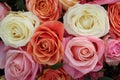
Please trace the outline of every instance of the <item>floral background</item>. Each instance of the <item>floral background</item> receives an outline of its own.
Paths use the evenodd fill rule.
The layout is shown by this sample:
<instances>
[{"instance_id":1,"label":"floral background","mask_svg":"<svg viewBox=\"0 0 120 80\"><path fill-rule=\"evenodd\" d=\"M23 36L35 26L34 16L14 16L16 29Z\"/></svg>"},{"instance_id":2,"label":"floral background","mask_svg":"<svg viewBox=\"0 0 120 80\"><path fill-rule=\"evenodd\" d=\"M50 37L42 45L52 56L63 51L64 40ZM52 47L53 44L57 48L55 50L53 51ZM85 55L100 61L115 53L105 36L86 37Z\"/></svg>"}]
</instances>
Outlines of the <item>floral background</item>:
<instances>
[{"instance_id":1,"label":"floral background","mask_svg":"<svg viewBox=\"0 0 120 80\"><path fill-rule=\"evenodd\" d=\"M120 80L120 0L0 0L0 80Z\"/></svg>"}]
</instances>

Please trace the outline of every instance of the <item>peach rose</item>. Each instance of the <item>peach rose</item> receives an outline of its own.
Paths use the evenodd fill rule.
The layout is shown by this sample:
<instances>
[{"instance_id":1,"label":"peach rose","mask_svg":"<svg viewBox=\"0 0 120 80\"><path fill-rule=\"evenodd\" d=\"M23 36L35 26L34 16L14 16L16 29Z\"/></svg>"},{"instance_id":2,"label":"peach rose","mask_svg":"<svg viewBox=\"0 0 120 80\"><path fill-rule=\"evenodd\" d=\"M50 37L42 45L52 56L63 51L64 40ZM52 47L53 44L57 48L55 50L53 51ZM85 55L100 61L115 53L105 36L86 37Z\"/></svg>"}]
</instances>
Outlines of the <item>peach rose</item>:
<instances>
[{"instance_id":1,"label":"peach rose","mask_svg":"<svg viewBox=\"0 0 120 80\"><path fill-rule=\"evenodd\" d=\"M60 18L62 11L62 7L58 0L26 0L26 6L28 10L32 12L37 16L38 16L38 17L42 23L48 21L54 20L58 20Z\"/></svg>"},{"instance_id":2,"label":"peach rose","mask_svg":"<svg viewBox=\"0 0 120 80\"><path fill-rule=\"evenodd\" d=\"M110 28L112 32L118 36L120 36L120 23L119 25L120 21L120 2L119 2L117 3L116 3L108 5L108 15L110 20L111 26L111 28Z\"/></svg>"},{"instance_id":3,"label":"peach rose","mask_svg":"<svg viewBox=\"0 0 120 80\"><path fill-rule=\"evenodd\" d=\"M43 74L38 80L71 80L71 77L61 68L60 68L56 70L50 69L45 70Z\"/></svg>"},{"instance_id":4,"label":"peach rose","mask_svg":"<svg viewBox=\"0 0 120 80\"><path fill-rule=\"evenodd\" d=\"M40 66L36 63L35 62L30 54L27 53L27 52L20 49L21 50L17 50L13 49L15 50L10 50L6 53L6 57L5 72L5 76L6 80L35 80L36 75L38 70L38 67L41 67L41 64Z\"/></svg>"},{"instance_id":5,"label":"peach rose","mask_svg":"<svg viewBox=\"0 0 120 80\"><path fill-rule=\"evenodd\" d=\"M46 22L41 25L37 28L36 29L34 33L32 38L31 39L27 48L28 53L30 53L33 57L35 60L36 61L41 64L46 64L51 65L55 64L61 60L63 55L63 49L62 42L64 30L63 24L61 22L55 21L50 21Z\"/></svg>"},{"instance_id":6,"label":"peach rose","mask_svg":"<svg viewBox=\"0 0 120 80\"><path fill-rule=\"evenodd\" d=\"M70 7L71 7L77 3L81 2L79 1L81 0L59 0L62 5L64 10L66 10Z\"/></svg>"},{"instance_id":7,"label":"peach rose","mask_svg":"<svg viewBox=\"0 0 120 80\"><path fill-rule=\"evenodd\" d=\"M109 65L115 66L119 64L120 62L120 39L114 39L110 37L112 36L108 35L104 38L105 40L105 47L106 45L105 57L106 63Z\"/></svg>"},{"instance_id":8,"label":"peach rose","mask_svg":"<svg viewBox=\"0 0 120 80\"><path fill-rule=\"evenodd\" d=\"M83 77L83 76L92 71L99 71L102 67L103 66L102 63L103 56L104 50L104 44L103 40L99 39L100 38L90 37L67 37L69 38L65 38L63 42L64 43L65 55L63 59L64 60L64 64L63 67L66 71L67 72L71 75L74 79Z\"/></svg>"},{"instance_id":9,"label":"peach rose","mask_svg":"<svg viewBox=\"0 0 120 80\"><path fill-rule=\"evenodd\" d=\"M106 4L110 4L115 3L120 1L120 0L81 0L81 3L86 3L97 4L102 5Z\"/></svg>"}]
</instances>

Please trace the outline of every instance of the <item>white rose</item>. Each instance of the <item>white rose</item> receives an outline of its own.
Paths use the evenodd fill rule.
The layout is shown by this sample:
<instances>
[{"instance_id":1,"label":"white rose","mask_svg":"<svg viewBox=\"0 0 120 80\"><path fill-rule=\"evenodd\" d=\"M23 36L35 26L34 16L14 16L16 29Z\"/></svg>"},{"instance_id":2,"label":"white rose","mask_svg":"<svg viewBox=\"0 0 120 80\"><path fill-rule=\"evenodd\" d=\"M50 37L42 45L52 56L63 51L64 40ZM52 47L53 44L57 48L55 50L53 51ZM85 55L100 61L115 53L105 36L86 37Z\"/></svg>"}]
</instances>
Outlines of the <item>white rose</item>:
<instances>
[{"instance_id":1,"label":"white rose","mask_svg":"<svg viewBox=\"0 0 120 80\"><path fill-rule=\"evenodd\" d=\"M72 7L70 7L64 16L64 20L65 30L70 34L77 36L81 35L84 36L90 36L101 37L108 33L109 31L109 21L106 10L101 6L96 4L77 4Z\"/></svg>"},{"instance_id":2,"label":"white rose","mask_svg":"<svg viewBox=\"0 0 120 80\"><path fill-rule=\"evenodd\" d=\"M25 46L27 44L31 37L34 31L35 27L39 26L40 22L38 18L33 14L30 12L11 12L1 21L0 28L0 36L3 41L5 44L5 45L10 46L16 48L23 46Z\"/></svg>"}]
</instances>

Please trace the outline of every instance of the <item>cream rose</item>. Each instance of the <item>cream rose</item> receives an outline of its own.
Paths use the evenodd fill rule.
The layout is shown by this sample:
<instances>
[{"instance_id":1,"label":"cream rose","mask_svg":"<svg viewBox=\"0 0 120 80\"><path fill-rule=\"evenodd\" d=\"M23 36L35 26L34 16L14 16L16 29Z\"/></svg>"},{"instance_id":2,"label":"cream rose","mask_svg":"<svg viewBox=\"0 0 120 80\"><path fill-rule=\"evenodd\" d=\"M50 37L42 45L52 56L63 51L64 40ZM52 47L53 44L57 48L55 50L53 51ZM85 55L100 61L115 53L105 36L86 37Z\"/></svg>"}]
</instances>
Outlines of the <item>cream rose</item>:
<instances>
[{"instance_id":1,"label":"cream rose","mask_svg":"<svg viewBox=\"0 0 120 80\"><path fill-rule=\"evenodd\" d=\"M64 16L64 20L65 30L70 34L77 36L81 35L83 36L87 36L85 35L90 36L101 37L108 33L109 31L109 21L106 10L101 6L96 4L77 4L73 6L74 7L69 8L65 15Z\"/></svg>"},{"instance_id":2,"label":"cream rose","mask_svg":"<svg viewBox=\"0 0 120 80\"><path fill-rule=\"evenodd\" d=\"M17 48L21 46L25 46L30 39L34 31L34 28L38 26L40 23L39 19L34 15L30 12L11 12L1 21L0 28L0 36L3 41L5 44L6 45L11 46L15 48Z\"/></svg>"}]
</instances>

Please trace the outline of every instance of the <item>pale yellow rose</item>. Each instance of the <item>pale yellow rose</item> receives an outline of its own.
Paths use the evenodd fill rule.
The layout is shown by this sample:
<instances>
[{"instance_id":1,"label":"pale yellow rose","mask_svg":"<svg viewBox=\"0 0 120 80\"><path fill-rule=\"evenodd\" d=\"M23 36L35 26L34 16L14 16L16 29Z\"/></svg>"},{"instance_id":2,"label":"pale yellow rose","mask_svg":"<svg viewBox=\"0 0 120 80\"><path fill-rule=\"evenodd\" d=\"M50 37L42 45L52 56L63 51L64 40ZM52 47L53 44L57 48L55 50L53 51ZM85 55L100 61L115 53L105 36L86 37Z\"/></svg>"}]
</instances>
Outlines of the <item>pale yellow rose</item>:
<instances>
[{"instance_id":1,"label":"pale yellow rose","mask_svg":"<svg viewBox=\"0 0 120 80\"><path fill-rule=\"evenodd\" d=\"M34 15L30 12L11 12L1 21L0 28L0 36L3 41L5 44L5 45L10 46L16 48L23 46L25 46L27 44L31 37L34 31L35 27L37 27L40 23L39 19Z\"/></svg>"},{"instance_id":2,"label":"pale yellow rose","mask_svg":"<svg viewBox=\"0 0 120 80\"><path fill-rule=\"evenodd\" d=\"M0 76L0 80L6 80L4 75L2 76Z\"/></svg>"},{"instance_id":3,"label":"pale yellow rose","mask_svg":"<svg viewBox=\"0 0 120 80\"><path fill-rule=\"evenodd\" d=\"M70 7L64 16L64 20L65 30L70 34L77 36L81 35L84 36L90 36L101 37L108 33L109 31L109 21L106 10L101 6L96 4L77 4L72 7Z\"/></svg>"}]
</instances>

